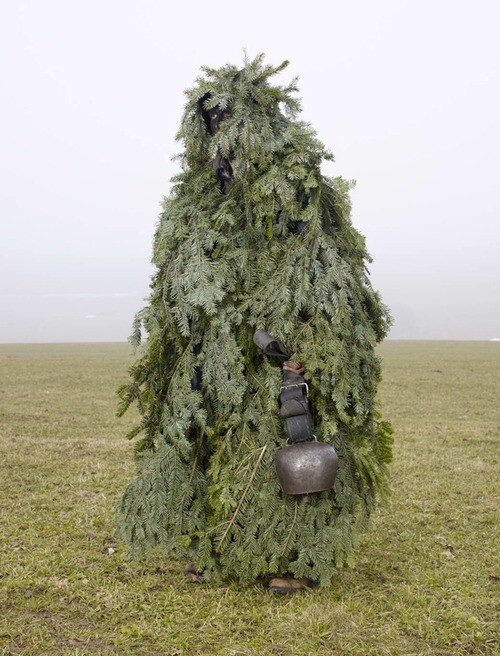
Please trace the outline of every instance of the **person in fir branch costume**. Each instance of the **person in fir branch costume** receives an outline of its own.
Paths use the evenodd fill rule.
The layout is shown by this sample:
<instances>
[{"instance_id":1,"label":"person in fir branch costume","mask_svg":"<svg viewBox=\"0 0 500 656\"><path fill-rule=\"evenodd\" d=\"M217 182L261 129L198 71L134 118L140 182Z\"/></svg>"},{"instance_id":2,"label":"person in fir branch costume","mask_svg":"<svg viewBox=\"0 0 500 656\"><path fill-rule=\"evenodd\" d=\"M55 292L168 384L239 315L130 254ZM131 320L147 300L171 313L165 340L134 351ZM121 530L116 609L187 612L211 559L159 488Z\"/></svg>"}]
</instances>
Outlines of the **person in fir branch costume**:
<instances>
[{"instance_id":1,"label":"person in fir branch costume","mask_svg":"<svg viewBox=\"0 0 500 656\"><path fill-rule=\"evenodd\" d=\"M236 580L243 584L270 579L273 590L287 592L312 581L329 586L339 567L352 562L358 535L366 526L377 497L388 491L388 464L391 459L392 429L374 407L381 367L374 346L385 337L392 319L367 277L365 240L351 224L349 192L353 182L322 175L321 160L334 160L308 124L296 119L300 110L295 79L287 86L272 85L269 80L288 65L265 66L262 53L240 69L229 64L218 69L206 68L189 91L177 139L184 144L180 173L175 176L154 236L153 262L156 267L147 306L136 315L131 339L139 354L130 371L130 381L119 389L119 415L136 402L142 419L128 437L140 436L135 445L137 475L126 488L118 506L118 527L132 557L144 557L154 546L191 564L191 571L202 572L204 580ZM280 487L274 462L287 437L279 400L283 374L310 382L309 413L318 439L336 448L338 467L333 489L308 494L285 494ZM268 333L290 352L280 363L266 356L253 339L256 330Z\"/></svg>"}]
</instances>

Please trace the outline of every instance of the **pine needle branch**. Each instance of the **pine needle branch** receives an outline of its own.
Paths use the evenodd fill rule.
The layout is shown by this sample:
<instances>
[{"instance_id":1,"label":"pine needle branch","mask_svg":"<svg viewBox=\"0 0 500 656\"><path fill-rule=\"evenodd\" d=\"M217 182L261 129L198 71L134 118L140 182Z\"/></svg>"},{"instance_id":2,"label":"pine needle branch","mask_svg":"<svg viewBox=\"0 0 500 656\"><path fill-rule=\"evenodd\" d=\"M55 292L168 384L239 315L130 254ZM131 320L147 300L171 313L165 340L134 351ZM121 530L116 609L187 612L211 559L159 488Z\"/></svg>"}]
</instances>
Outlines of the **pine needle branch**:
<instances>
[{"instance_id":1,"label":"pine needle branch","mask_svg":"<svg viewBox=\"0 0 500 656\"><path fill-rule=\"evenodd\" d=\"M216 548L216 551L219 552L223 543L231 528L235 522L245 498L252 485L254 479L258 469L268 445L264 445L260 451L259 457L254 467L247 485L231 518L229 521L225 531L220 539Z\"/></svg>"}]
</instances>

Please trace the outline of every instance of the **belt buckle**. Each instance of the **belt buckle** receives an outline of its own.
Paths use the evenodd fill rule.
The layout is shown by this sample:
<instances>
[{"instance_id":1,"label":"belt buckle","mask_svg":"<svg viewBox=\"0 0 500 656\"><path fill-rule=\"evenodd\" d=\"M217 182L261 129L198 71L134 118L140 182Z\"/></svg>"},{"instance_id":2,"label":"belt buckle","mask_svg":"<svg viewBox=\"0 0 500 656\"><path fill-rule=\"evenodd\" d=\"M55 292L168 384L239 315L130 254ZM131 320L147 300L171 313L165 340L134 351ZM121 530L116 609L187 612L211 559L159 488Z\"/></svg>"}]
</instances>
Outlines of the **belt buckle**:
<instances>
[{"instance_id":1,"label":"belt buckle","mask_svg":"<svg viewBox=\"0 0 500 656\"><path fill-rule=\"evenodd\" d=\"M305 382L301 382L303 383L298 383L294 384L284 385L280 387L280 394L283 389L288 389L294 387L305 386L306 390L306 396L308 396L309 390L308 384Z\"/></svg>"}]
</instances>

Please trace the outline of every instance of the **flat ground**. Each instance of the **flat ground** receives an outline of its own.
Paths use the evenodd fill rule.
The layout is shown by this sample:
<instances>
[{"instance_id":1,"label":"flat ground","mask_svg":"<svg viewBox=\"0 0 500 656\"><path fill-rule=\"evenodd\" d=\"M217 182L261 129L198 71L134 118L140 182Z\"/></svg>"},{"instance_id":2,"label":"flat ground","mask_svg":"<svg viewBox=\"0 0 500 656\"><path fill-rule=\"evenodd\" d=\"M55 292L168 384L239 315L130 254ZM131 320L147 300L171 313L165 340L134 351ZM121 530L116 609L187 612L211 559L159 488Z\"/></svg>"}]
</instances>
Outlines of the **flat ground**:
<instances>
[{"instance_id":1,"label":"flat ground","mask_svg":"<svg viewBox=\"0 0 500 656\"><path fill-rule=\"evenodd\" d=\"M384 416L392 420L395 430L392 496L387 505L379 509L362 541L355 568L341 571L334 587L281 598L256 585L242 590L234 584L220 587L190 582L176 563L159 554L139 565L126 562L123 546L114 538L113 507L133 473L132 446L123 436L134 420L133 412L117 420L115 388L125 380L132 357L126 344L42 345L0 345L1 556L0 567L0 654L201 655L314 655L318 654L387 655L493 654L499 652L496 629L500 568L495 556L495 534L498 505L498 438L500 430L500 344L475 342L393 342L383 344L384 377L379 396Z\"/></svg>"}]
</instances>

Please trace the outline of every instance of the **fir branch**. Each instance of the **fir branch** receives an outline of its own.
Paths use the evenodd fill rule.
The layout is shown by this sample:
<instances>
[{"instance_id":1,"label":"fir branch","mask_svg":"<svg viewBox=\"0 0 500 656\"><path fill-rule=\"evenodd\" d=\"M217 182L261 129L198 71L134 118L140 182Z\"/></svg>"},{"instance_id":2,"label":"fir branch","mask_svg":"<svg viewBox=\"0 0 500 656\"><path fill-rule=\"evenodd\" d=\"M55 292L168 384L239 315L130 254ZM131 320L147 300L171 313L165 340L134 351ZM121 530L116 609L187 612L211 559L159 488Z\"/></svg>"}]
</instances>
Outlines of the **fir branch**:
<instances>
[{"instance_id":1,"label":"fir branch","mask_svg":"<svg viewBox=\"0 0 500 656\"><path fill-rule=\"evenodd\" d=\"M286 553L289 543L297 521L298 509L298 500L296 497L294 500L294 516L287 536L283 547L280 554L282 556Z\"/></svg>"},{"instance_id":2,"label":"fir branch","mask_svg":"<svg viewBox=\"0 0 500 656\"><path fill-rule=\"evenodd\" d=\"M260 454L255 466L254 467L247 485L240 499L235 511L232 516L228 523L227 527L219 541L216 548L216 552L220 552L221 547L223 543L231 528L235 522L244 500L247 494L251 487L253 481L263 457L268 445L264 445L260 451Z\"/></svg>"},{"instance_id":3,"label":"fir branch","mask_svg":"<svg viewBox=\"0 0 500 656\"><path fill-rule=\"evenodd\" d=\"M183 493L179 501L179 533L183 534L182 533L183 516L183 512L184 502L189 491L197 468L200 450L200 446L198 443L198 448L196 449L195 454L191 468L190 474L188 479Z\"/></svg>"}]
</instances>

